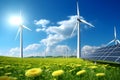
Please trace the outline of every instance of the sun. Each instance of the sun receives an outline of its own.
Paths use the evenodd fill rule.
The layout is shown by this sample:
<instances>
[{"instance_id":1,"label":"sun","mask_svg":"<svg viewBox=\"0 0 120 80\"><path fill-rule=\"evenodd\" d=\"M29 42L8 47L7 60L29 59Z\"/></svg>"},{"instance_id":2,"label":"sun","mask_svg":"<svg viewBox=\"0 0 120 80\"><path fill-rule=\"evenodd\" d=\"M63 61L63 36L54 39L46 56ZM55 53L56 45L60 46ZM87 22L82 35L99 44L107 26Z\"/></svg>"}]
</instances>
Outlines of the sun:
<instances>
[{"instance_id":1,"label":"sun","mask_svg":"<svg viewBox=\"0 0 120 80\"><path fill-rule=\"evenodd\" d=\"M21 17L19 16L11 16L9 20L10 24L15 25L21 25L23 21Z\"/></svg>"}]
</instances>

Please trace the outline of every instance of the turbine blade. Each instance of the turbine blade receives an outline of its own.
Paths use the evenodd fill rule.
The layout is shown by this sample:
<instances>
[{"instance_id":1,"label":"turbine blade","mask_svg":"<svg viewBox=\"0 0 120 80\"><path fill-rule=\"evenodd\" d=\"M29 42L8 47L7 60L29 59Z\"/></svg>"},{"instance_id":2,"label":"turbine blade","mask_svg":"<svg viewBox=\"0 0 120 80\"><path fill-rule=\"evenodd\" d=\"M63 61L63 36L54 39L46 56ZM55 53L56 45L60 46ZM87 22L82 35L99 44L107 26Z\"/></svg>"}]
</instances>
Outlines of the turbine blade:
<instances>
[{"instance_id":1,"label":"turbine blade","mask_svg":"<svg viewBox=\"0 0 120 80\"><path fill-rule=\"evenodd\" d=\"M116 27L114 27L114 36L116 40Z\"/></svg>"},{"instance_id":2,"label":"turbine blade","mask_svg":"<svg viewBox=\"0 0 120 80\"><path fill-rule=\"evenodd\" d=\"M30 31L33 31L31 29L23 25L22 24L23 28L24 28Z\"/></svg>"},{"instance_id":3,"label":"turbine blade","mask_svg":"<svg viewBox=\"0 0 120 80\"><path fill-rule=\"evenodd\" d=\"M115 41L116 40L113 40L111 41L107 44L107 46Z\"/></svg>"},{"instance_id":4,"label":"turbine blade","mask_svg":"<svg viewBox=\"0 0 120 80\"><path fill-rule=\"evenodd\" d=\"M16 40L20 32L20 28L19 28L16 35L15 40Z\"/></svg>"},{"instance_id":5,"label":"turbine blade","mask_svg":"<svg viewBox=\"0 0 120 80\"><path fill-rule=\"evenodd\" d=\"M77 27L78 23L76 23L71 34L71 38L74 32Z\"/></svg>"},{"instance_id":6,"label":"turbine blade","mask_svg":"<svg viewBox=\"0 0 120 80\"><path fill-rule=\"evenodd\" d=\"M80 19L81 22L86 24L92 27L95 27L90 23L85 20L81 19Z\"/></svg>"},{"instance_id":7,"label":"turbine blade","mask_svg":"<svg viewBox=\"0 0 120 80\"><path fill-rule=\"evenodd\" d=\"M118 41L116 42L120 44L120 41L119 40L115 40Z\"/></svg>"},{"instance_id":8,"label":"turbine blade","mask_svg":"<svg viewBox=\"0 0 120 80\"><path fill-rule=\"evenodd\" d=\"M78 0L77 1L77 15L79 19L80 17L79 9Z\"/></svg>"}]
</instances>

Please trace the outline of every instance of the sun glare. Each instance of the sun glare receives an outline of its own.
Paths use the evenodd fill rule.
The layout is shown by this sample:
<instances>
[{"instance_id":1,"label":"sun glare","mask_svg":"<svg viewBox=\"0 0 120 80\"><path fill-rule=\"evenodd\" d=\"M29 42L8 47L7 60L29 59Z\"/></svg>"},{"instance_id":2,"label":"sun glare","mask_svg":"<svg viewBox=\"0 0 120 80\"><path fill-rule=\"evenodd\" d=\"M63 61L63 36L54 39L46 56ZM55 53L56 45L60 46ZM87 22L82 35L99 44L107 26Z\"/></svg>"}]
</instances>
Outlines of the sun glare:
<instances>
[{"instance_id":1,"label":"sun glare","mask_svg":"<svg viewBox=\"0 0 120 80\"><path fill-rule=\"evenodd\" d=\"M12 25L19 25L23 23L21 22L23 22L21 17L17 16L13 16L9 18L11 19L9 20Z\"/></svg>"}]
</instances>

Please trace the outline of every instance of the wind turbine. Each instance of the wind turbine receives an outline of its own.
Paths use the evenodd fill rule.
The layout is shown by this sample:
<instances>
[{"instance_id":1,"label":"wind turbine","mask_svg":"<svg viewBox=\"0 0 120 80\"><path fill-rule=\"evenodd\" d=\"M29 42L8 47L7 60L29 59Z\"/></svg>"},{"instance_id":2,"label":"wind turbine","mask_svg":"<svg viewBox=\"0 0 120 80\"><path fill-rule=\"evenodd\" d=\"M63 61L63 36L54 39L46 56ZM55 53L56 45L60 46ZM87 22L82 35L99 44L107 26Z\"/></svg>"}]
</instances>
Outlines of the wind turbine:
<instances>
[{"instance_id":1,"label":"wind turbine","mask_svg":"<svg viewBox=\"0 0 120 80\"><path fill-rule=\"evenodd\" d=\"M77 1L77 19L75 20L77 20L74 28L71 34L71 36L72 36L76 28L77 28L77 58L81 57L81 49L80 46L81 48L80 43L80 23L83 23L88 25L92 27L95 27L90 23L89 23L85 20L80 18L80 14L79 9L78 0Z\"/></svg>"},{"instance_id":2,"label":"wind turbine","mask_svg":"<svg viewBox=\"0 0 120 80\"><path fill-rule=\"evenodd\" d=\"M107 46L112 43L113 43L114 41L115 45L120 44L120 41L117 39L116 34L116 27L114 25L114 39L110 41L107 45Z\"/></svg>"},{"instance_id":3,"label":"wind turbine","mask_svg":"<svg viewBox=\"0 0 120 80\"><path fill-rule=\"evenodd\" d=\"M24 28L30 31L33 31L31 29L23 25L22 22L21 12L20 10L20 15L18 19L15 20L18 20L19 29L18 29L16 37L16 39L19 33L20 35L20 57L23 58L23 30Z\"/></svg>"}]
</instances>

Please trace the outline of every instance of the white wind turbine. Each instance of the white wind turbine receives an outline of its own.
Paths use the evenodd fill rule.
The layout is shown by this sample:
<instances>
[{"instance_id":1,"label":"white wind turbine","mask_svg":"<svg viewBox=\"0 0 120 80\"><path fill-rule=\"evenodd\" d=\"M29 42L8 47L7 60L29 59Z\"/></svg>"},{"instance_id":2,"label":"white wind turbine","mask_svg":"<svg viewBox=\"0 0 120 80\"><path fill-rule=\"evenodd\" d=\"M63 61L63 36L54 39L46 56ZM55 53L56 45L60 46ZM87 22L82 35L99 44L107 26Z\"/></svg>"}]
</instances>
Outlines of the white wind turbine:
<instances>
[{"instance_id":1,"label":"white wind turbine","mask_svg":"<svg viewBox=\"0 0 120 80\"><path fill-rule=\"evenodd\" d=\"M71 34L71 36L72 36L76 28L77 28L77 58L81 57L81 50L80 46L81 48L80 43L80 23L83 23L88 25L92 27L95 27L90 23L89 23L85 20L80 18L80 14L79 9L78 0L77 1L77 20L74 28Z\"/></svg>"},{"instance_id":2,"label":"white wind turbine","mask_svg":"<svg viewBox=\"0 0 120 80\"><path fill-rule=\"evenodd\" d=\"M15 18L14 18L12 22L14 22L15 25L16 23L19 27L16 37L16 39L19 33L20 35L20 57L23 58L23 30L24 28L28 30L32 31L32 30L22 24L22 20L21 11L20 12L20 16Z\"/></svg>"},{"instance_id":3,"label":"white wind turbine","mask_svg":"<svg viewBox=\"0 0 120 80\"><path fill-rule=\"evenodd\" d=\"M114 27L114 39L110 41L107 45L107 46L114 42L116 44L114 45L120 44L120 41L117 39L116 34L116 27Z\"/></svg>"}]
</instances>

